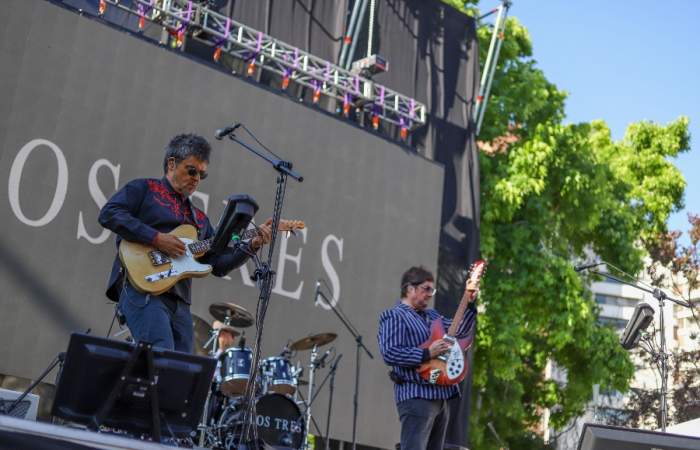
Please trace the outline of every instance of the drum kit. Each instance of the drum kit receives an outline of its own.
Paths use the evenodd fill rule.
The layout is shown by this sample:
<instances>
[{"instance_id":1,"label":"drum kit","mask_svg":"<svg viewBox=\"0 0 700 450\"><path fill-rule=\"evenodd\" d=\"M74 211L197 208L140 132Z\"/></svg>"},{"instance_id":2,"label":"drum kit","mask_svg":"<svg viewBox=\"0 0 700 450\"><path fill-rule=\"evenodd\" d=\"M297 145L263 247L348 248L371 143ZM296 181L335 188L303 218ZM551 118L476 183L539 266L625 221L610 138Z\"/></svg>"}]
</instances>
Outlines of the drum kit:
<instances>
[{"instance_id":1,"label":"drum kit","mask_svg":"<svg viewBox=\"0 0 700 450\"><path fill-rule=\"evenodd\" d=\"M334 341L338 335L331 333L322 333L308 336L286 344L280 355L267 357L260 360L258 373L251 374L253 350L246 346L245 333L240 331L254 324L253 316L244 308L234 303L213 303L209 308L209 313L216 319L211 327L204 319L193 314L195 345L197 354L215 357L218 361L217 368L199 428L199 445L212 448L227 449L238 448L244 424L244 396L250 382L256 380L255 405L255 430L259 441L269 446L296 449L305 448L311 417L311 406L304 401L300 391L302 386L308 386L308 399L312 398L314 383L314 374L325 357L319 358L319 348ZM298 352L311 350L307 381L300 379L304 371L301 363L293 364L291 358ZM240 336L238 344L232 345L236 336Z\"/></svg>"}]
</instances>

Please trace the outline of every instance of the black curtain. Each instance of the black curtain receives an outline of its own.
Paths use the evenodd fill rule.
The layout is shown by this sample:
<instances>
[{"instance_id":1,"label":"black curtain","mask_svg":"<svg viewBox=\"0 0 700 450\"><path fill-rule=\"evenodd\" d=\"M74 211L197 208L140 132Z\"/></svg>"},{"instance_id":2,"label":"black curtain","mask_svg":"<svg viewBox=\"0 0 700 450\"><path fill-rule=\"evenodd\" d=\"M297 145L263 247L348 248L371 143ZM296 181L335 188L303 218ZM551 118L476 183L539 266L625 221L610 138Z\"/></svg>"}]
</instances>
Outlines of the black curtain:
<instances>
[{"instance_id":1,"label":"black curtain","mask_svg":"<svg viewBox=\"0 0 700 450\"><path fill-rule=\"evenodd\" d=\"M443 314L451 318L461 298L467 266L479 257L479 231L480 201L479 170L472 112L473 103L478 92L479 70L476 24L473 19L438 1L412 0L379 0L377 6L373 45L373 52L383 55L389 62L389 71L375 77L376 81L426 104L429 112L428 125L412 134L411 143L421 154L444 165L445 171L439 258L438 292L435 307ZM462 396L451 403L451 418L446 444L467 446L471 379L470 375L462 385ZM365 34L358 43L355 59L365 56L367 39ZM467 356L470 364L473 358L471 349Z\"/></svg>"}]
</instances>

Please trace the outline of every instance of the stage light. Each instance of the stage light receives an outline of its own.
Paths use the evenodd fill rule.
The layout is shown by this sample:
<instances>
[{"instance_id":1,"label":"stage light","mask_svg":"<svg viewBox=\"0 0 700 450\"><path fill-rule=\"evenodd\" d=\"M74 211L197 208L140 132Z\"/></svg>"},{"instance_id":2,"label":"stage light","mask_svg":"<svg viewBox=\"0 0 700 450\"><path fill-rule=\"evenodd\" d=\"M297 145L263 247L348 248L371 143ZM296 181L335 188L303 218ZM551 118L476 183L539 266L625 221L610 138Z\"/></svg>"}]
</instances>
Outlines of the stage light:
<instances>
[{"instance_id":1,"label":"stage light","mask_svg":"<svg viewBox=\"0 0 700 450\"><path fill-rule=\"evenodd\" d=\"M403 118L400 118L400 138L405 142L408 136L408 128Z\"/></svg>"},{"instance_id":2,"label":"stage light","mask_svg":"<svg viewBox=\"0 0 700 450\"><path fill-rule=\"evenodd\" d=\"M246 75L250 77L251 76L255 73L256 66L254 58L247 66Z\"/></svg>"},{"instance_id":3,"label":"stage light","mask_svg":"<svg viewBox=\"0 0 700 450\"><path fill-rule=\"evenodd\" d=\"M643 333L653 321L654 315L654 309L646 303L638 303L620 338L620 342L623 348L630 350L636 346L641 338Z\"/></svg>"},{"instance_id":4,"label":"stage light","mask_svg":"<svg viewBox=\"0 0 700 450\"><path fill-rule=\"evenodd\" d=\"M104 0L100 0L99 3L98 9L98 13L100 16L104 15L104 14L106 10L106 1Z\"/></svg>"},{"instance_id":5,"label":"stage light","mask_svg":"<svg viewBox=\"0 0 700 450\"><path fill-rule=\"evenodd\" d=\"M213 54L213 60L216 62L218 62L221 56L222 50L223 49L219 46L217 46Z\"/></svg>"},{"instance_id":6,"label":"stage light","mask_svg":"<svg viewBox=\"0 0 700 450\"><path fill-rule=\"evenodd\" d=\"M314 82L315 86L312 99L314 104L316 104L318 103L320 99L321 93L320 85L318 83Z\"/></svg>"},{"instance_id":7,"label":"stage light","mask_svg":"<svg viewBox=\"0 0 700 450\"><path fill-rule=\"evenodd\" d=\"M139 14L138 26L139 30L143 30L145 27L145 11L143 5L139 4L138 7L138 16Z\"/></svg>"},{"instance_id":8,"label":"stage light","mask_svg":"<svg viewBox=\"0 0 700 450\"><path fill-rule=\"evenodd\" d=\"M342 111L344 116L348 117L350 112L351 106L351 99L350 95L346 93L344 96Z\"/></svg>"},{"instance_id":9,"label":"stage light","mask_svg":"<svg viewBox=\"0 0 700 450\"><path fill-rule=\"evenodd\" d=\"M290 79L288 75L285 75L282 80L282 89L285 90L287 89L289 85Z\"/></svg>"}]
</instances>

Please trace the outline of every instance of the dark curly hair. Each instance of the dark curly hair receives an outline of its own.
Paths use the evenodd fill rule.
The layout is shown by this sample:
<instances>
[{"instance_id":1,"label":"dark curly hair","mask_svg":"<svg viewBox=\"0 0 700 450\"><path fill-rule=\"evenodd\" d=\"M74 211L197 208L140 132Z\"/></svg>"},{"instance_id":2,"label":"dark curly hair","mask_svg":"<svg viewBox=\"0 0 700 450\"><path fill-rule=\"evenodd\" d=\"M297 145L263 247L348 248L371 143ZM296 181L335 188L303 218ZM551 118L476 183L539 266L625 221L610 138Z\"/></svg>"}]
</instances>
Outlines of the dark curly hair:
<instances>
[{"instance_id":1,"label":"dark curly hair","mask_svg":"<svg viewBox=\"0 0 700 450\"><path fill-rule=\"evenodd\" d=\"M407 294L407 290L409 286L418 286L426 281L430 281L434 282L434 277L432 273L428 270L421 266L415 266L410 268L402 275L401 280L401 297L403 297Z\"/></svg>"},{"instance_id":2,"label":"dark curly hair","mask_svg":"<svg viewBox=\"0 0 700 450\"><path fill-rule=\"evenodd\" d=\"M189 157L194 155L198 160L209 162L211 147L207 140L201 136L192 133L177 135L171 139L166 148L163 164L164 173L167 173L168 159L174 158L176 164Z\"/></svg>"}]
</instances>

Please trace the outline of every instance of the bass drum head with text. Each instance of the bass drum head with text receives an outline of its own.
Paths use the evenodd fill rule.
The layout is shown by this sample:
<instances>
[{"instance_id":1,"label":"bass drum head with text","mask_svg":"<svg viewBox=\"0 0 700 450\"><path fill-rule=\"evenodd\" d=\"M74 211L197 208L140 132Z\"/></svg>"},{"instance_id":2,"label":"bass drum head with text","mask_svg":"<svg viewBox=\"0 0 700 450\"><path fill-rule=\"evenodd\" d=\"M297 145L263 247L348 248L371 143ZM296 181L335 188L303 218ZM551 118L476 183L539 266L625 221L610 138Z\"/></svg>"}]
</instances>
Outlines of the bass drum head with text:
<instances>
[{"instance_id":1,"label":"bass drum head with text","mask_svg":"<svg viewBox=\"0 0 700 450\"><path fill-rule=\"evenodd\" d=\"M301 449L304 441L304 419L297 404L289 397L283 394L272 393L256 398L256 428L259 439L269 446L278 448L282 447L294 449ZM242 430L242 424L243 412L236 408L230 408L223 413L218 429L223 433L221 440L226 449L237 448Z\"/></svg>"}]
</instances>

